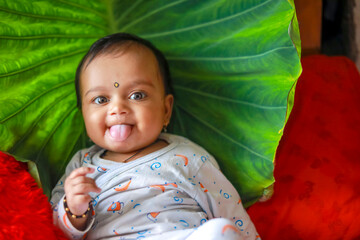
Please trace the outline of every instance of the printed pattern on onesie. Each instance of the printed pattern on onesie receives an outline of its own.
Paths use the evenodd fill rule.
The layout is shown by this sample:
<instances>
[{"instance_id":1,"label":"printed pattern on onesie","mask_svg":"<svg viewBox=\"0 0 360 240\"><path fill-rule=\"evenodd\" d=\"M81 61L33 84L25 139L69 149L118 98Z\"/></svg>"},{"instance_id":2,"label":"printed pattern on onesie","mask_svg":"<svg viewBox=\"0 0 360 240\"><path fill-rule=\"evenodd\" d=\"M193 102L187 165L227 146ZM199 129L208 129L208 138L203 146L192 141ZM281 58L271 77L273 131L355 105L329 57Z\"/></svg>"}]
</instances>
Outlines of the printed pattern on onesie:
<instances>
[{"instance_id":1,"label":"printed pattern on onesie","mask_svg":"<svg viewBox=\"0 0 360 240\"><path fill-rule=\"evenodd\" d=\"M119 163L106 160L100 157L104 150L97 147L83 151L79 160L80 165L95 168L95 173L87 175L95 180L97 184L102 190L101 194L89 193L93 199L94 213L94 218L87 234L87 239L95 239L113 236L117 239L136 239L167 235L166 232L175 234L171 239L185 239L198 230L212 218L226 218L231 220L232 224L221 225L219 232L225 235L233 234L251 239L259 238L253 225L242 205L238 193L221 172L212 156L200 147L185 138L169 134L162 134L160 138L170 143L167 147L135 160L128 163ZM74 169L66 171L70 172Z\"/></svg>"}]
</instances>

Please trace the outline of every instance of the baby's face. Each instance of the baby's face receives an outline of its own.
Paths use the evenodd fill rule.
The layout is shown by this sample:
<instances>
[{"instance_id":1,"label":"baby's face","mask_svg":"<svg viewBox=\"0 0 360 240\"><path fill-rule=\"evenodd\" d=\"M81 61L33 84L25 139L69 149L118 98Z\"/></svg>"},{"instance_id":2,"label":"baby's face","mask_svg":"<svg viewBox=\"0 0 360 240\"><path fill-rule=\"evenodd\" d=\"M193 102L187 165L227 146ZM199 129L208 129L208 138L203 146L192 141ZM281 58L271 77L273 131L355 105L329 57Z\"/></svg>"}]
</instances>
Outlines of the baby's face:
<instances>
[{"instance_id":1,"label":"baby's face","mask_svg":"<svg viewBox=\"0 0 360 240\"><path fill-rule=\"evenodd\" d=\"M172 94L165 96L164 87L156 58L150 50L144 47L134 46L130 46L127 50L119 54L112 55L112 54L101 55L94 59L82 72L80 83L82 103L82 111L88 135L94 143L110 151L118 153L131 153L149 145L156 140L164 125L169 123L171 115L173 100Z\"/></svg>"}]
</instances>

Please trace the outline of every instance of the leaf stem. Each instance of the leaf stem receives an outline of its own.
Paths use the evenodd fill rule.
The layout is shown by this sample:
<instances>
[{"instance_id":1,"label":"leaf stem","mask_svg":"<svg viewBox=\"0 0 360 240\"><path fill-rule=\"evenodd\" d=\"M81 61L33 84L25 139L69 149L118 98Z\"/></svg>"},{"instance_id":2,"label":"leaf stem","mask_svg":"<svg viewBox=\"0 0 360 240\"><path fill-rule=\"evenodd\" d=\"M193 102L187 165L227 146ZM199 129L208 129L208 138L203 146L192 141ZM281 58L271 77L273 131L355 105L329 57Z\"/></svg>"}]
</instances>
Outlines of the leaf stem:
<instances>
[{"instance_id":1,"label":"leaf stem","mask_svg":"<svg viewBox=\"0 0 360 240\"><path fill-rule=\"evenodd\" d=\"M119 24L120 26L121 21L133 10L143 1L141 0L137 0L136 2L131 5L132 6L128 8L125 10L124 8L124 10L120 16L118 18L115 24L118 26Z\"/></svg>"}]
</instances>

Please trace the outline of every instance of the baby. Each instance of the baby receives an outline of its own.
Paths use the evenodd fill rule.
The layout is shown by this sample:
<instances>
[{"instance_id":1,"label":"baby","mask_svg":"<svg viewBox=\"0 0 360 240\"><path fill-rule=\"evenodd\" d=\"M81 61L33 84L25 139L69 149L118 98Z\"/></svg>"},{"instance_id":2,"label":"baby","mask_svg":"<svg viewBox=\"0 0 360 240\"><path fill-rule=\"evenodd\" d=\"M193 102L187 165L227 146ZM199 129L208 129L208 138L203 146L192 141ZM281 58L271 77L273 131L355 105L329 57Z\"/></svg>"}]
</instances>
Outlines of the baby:
<instances>
[{"instance_id":1,"label":"baby","mask_svg":"<svg viewBox=\"0 0 360 240\"><path fill-rule=\"evenodd\" d=\"M118 33L103 38L94 43L79 65L76 75L76 86L78 105L82 112L88 136L96 144L92 147L78 151L67 166L66 172L52 192L54 222L72 239L141 239L260 239L252 222L241 204L240 196L231 184L221 172L214 158L201 147L182 137L165 133L171 117L174 100L170 90L170 76L167 63L163 55L150 42L130 34Z\"/></svg>"}]
</instances>

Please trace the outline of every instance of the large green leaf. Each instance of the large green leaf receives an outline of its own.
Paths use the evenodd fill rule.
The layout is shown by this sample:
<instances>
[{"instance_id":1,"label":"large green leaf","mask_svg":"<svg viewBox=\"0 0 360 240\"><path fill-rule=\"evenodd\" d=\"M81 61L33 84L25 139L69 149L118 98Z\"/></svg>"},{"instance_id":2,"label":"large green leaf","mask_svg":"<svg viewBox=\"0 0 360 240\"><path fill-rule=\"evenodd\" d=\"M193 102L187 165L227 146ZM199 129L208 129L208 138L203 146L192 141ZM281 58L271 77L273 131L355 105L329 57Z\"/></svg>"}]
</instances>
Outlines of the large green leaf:
<instances>
[{"instance_id":1,"label":"large green leaf","mask_svg":"<svg viewBox=\"0 0 360 240\"><path fill-rule=\"evenodd\" d=\"M77 108L73 82L75 70L80 59L96 39L114 32L131 32L152 41L168 58L172 74L176 100L171 128L173 132L186 136L204 147L217 158L222 169L241 193L244 202L248 204L262 195L264 189L273 183L273 160L286 117L288 93L301 72L299 57L299 39L293 0L243 0L171 1L165 0L143 1L54 0L40 1L16 0L10 1L0 0L0 149L20 157L34 161L38 166L46 193L54 185L75 151L89 145L80 113ZM293 91L289 101L293 99Z\"/></svg>"}]
</instances>

